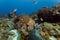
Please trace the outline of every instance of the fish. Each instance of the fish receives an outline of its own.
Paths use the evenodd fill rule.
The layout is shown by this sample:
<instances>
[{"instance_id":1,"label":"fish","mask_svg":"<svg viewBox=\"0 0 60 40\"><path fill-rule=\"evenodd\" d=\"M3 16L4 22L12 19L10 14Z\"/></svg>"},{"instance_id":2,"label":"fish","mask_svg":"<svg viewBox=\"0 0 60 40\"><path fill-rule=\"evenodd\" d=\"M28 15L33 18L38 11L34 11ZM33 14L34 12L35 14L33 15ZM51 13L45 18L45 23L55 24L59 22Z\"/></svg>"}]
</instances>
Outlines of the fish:
<instances>
[{"instance_id":1,"label":"fish","mask_svg":"<svg viewBox=\"0 0 60 40\"><path fill-rule=\"evenodd\" d=\"M37 2L38 1L34 0L34 5L38 4L37 3Z\"/></svg>"}]
</instances>

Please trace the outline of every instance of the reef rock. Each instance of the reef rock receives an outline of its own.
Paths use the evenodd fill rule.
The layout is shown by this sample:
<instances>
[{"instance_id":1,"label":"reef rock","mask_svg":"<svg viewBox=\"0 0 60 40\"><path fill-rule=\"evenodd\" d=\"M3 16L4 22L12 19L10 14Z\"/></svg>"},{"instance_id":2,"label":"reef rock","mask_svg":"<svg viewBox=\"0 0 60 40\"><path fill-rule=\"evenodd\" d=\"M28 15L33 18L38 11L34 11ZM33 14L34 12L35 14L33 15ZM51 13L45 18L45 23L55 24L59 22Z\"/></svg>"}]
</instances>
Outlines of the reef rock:
<instances>
[{"instance_id":1,"label":"reef rock","mask_svg":"<svg viewBox=\"0 0 60 40\"><path fill-rule=\"evenodd\" d=\"M38 30L32 30L29 35L28 40L43 40L43 39L40 34Z\"/></svg>"}]
</instances>

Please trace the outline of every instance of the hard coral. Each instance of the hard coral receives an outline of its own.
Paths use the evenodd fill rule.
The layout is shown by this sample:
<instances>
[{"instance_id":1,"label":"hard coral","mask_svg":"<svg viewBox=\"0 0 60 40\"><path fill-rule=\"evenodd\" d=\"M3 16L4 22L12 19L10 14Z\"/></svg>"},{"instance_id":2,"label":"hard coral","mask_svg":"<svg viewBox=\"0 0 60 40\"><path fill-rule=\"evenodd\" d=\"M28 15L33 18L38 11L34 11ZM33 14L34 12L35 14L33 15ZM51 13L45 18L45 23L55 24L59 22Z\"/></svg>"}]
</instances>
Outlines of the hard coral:
<instances>
[{"instance_id":1,"label":"hard coral","mask_svg":"<svg viewBox=\"0 0 60 40\"><path fill-rule=\"evenodd\" d=\"M26 15L22 15L18 17L19 19L18 23L20 24L17 24L23 27L25 25L27 29L33 29L34 27L35 21L33 19Z\"/></svg>"}]
</instances>

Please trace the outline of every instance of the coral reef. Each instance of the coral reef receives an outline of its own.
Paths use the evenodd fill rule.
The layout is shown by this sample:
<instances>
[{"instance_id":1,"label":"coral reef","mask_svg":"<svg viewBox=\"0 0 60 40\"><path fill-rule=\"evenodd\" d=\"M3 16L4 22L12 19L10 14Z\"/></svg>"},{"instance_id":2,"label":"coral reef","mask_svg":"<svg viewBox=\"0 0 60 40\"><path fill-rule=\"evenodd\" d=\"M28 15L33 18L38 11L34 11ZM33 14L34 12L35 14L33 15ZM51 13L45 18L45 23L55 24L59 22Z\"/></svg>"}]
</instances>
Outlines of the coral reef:
<instances>
[{"instance_id":1,"label":"coral reef","mask_svg":"<svg viewBox=\"0 0 60 40\"><path fill-rule=\"evenodd\" d=\"M54 7L50 8L44 7L37 12L38 13L33 13L30 15L22 14L18 16L16 14L17 9L15 9L12 11L5 17L4 16L0 17L0 40L60 40L60 4L58 5L57 5Z\"/></svg>"}]
</instances>

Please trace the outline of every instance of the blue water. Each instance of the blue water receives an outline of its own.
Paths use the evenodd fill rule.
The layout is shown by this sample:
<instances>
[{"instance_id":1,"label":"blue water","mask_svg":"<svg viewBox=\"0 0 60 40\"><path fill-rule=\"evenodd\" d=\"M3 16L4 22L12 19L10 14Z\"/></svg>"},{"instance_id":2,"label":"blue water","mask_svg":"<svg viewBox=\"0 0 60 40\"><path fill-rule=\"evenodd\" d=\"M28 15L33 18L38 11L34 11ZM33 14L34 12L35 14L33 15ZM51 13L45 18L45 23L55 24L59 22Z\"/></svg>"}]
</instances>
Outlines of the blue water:
<instances>
[{"instance_id":1,"label":"blue water","mask_svg":"<svg viewBox=\"0 0 60 40\"><path fill-rule=\"evenodd\" d=\"M7 14L14 9L17 8L17 14L19 14L24 13L29 14L33 12L38 12L38 10L44 6L51 7L59 3L60 1L60 0L36 0L37 2L36 6L35 4L34 6L34 0L0 0L0 14Z\"/></svg>"}]
</instances>

